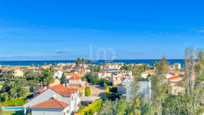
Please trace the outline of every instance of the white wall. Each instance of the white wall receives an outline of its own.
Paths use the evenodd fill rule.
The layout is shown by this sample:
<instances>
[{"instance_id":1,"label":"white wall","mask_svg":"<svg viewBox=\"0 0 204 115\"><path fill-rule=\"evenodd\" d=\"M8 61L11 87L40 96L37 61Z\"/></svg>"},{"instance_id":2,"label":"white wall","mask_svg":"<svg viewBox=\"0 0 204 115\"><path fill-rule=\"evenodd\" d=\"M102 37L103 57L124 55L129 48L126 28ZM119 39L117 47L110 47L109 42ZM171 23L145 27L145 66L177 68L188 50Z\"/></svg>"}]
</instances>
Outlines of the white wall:
<instances>
[{"instance_id":1,"label":"white wall","mask_svg":"<svg viewBox=\"0 0 204 115\"><path fill-rule=\"evenodd\" d=\"M145 94L144 95L146 99L151 99L151 82L149 81L139 81L140 89L139 88L139 93ZM132 91L131 86L132 82L122 82L122 85L126 86L126 94L123 95L127 97L126 98L127 100L131 98L131 89Z\"/></svg>"},{"instance_id":2,"label":"white wall","mask_svg":"<svg viewBox=\"0 0 204 115\"><path fill-rule=\"evenodd\" d=\"M61 70L57 70L59 71L55 72L53 78L56 78L56 76L59 80L62 76L63 72Z\"/></svg>"},{"instance_id":3,"label":"white wall","mask_svg":"<svg viewBox=\"0 0 204 115\"><path fill-rule=\"evenodd\" d=\"M69 109L70 107L69 106L64 109L48 109L34 108L32 110L32 115L64 115L65 112L65 115L71 115L71 111ZM67 110L69 110L69 113L67 113Z\"/></svg>"}]
</instances>

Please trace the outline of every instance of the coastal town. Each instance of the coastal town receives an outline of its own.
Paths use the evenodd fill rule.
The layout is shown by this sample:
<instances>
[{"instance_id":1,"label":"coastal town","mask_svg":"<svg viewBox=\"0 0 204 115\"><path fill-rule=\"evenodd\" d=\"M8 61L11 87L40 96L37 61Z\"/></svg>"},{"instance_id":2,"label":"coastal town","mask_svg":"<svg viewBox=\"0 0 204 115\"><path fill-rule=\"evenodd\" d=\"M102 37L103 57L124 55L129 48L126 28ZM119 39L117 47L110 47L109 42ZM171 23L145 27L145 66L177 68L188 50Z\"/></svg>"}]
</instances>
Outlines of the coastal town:
<instances>
[{"instance_id":1,"label":"coastal town","mask_svg":"<svg viewBox=\"0 0 204 115\"><path fill-rule=\"evenodd\" d=\"M1 77L0 86L1 92L0 96L3 107L4 113L15 112L23 115L89 115L96 114L101 112L103 113L102 107L105 100L110 100L114 101L119 99L123 99L128 102L132 97L132 85L135 80L135 72L139 70L141 78L138 81L139 86L138 93L143 95L144 100L150 100L153 98L151 81L151 77L154 77L157 73L157 67L161 62L154 61L151 65L143 63L135 64L137 63L132 64L118 63L115 62L109 63L104 62L97 65L95 64L91 64L92 60L82 59L78 58L75 63L60 63L37 65L32 64L29 66L1 66ZM184 79L185 73L183 68L181 68L181 63L175 63L166 66L168 71L164 74L166 85L168 88L166 93L172 95L177 95L181 92L184 92L185 88L180 84Z\"/></svg>"}]
</instances>

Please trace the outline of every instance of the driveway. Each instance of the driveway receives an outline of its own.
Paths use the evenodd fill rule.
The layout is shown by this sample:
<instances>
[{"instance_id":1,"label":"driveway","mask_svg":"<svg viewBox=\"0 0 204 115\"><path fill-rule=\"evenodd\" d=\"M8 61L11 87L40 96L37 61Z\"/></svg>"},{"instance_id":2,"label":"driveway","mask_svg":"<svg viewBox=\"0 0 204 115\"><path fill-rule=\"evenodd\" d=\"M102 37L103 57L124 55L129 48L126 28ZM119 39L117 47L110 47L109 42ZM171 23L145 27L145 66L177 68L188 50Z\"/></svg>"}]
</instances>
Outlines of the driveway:
<instances>
[{"instance_id":1,"label":"driveway","mask_svg":"<svg viewBox=\"0 0 204 115\"><path fill-rule=\"evenodd\" d=\"M91 90L91 95L89 96L98 97L105 97L105 89L99 85L91 85L89 86Z\"/></svg>"}]
</instances>

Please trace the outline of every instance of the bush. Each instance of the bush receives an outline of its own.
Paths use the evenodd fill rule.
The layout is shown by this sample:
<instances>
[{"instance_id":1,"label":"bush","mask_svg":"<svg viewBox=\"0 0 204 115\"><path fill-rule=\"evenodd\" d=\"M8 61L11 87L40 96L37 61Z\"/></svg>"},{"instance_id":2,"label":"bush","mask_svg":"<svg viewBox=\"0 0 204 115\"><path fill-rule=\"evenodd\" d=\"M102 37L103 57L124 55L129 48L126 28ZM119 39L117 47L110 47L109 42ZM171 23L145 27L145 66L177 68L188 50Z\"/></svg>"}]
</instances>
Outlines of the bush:
<instances>
[{"instance_id":1,"label":"bush","mask_svg":"<svg viewBox=\"0 0 204 115\"><path fill-rule=\"evenodd\" d=\"M89 87L86 87L85 90L85 96L90 96L91 95L91 91Z\"/></svg>"},{"instance_id":2,"label":"bush","mask_svg":"<svg viewBox=\"0 0 204 115\"><path fill-rule=\"evenodd\" d=\"M6 107L9 106L20 106L24 105L27 101L27 99L25 98L17 98L15 99L11 99L10 101L6 101L2 102L2 105Z\"/></svg>"},{"instance_id":3,"label":"bush","mask_svg":"<svg viewBox=\"0 0 204 115\"><path fill-rule=\"evenodd\" d=\"M81 77L82 82L83 81L87 81L85 77Z\"/></svg>"},{"instance_id":4,"label":"bush","mask_svg":"<svg viewBox=\"0 0 204 115\"><path fill-rule=\"evenodd\" d=\"M122 93L117 93L117 85L116 87L114 86L112 87L107 87L105 91L105 97L109 97L107 98L113 97L118 95L122 95Z\"/></svg>"},{"instance_id":5,"label":"bush","mask_svg":"<svg viewBox=\"0 0 204 115\"><path fill-rule=\"evenodd\" d=\"M103 86L106 90L107 87L107 84L105 83L104 82Z\"/></svg>"},{"instance_id":6,"label":"bush","mask_svg":"<svg viewBox=\"0 0 204 115\"><path fill-rule=\"evenodd\" d=\"M87 107L86 107L77 114L78 115L92 115L96 112L100 110L102 105L103 99L101 98L92 103Z\"/></svg>"},{"instance_id":7,"label":"bush","mask_svg":"<svg viewBox=\"0 0 204 115\"><path fill-rule=\"evenodd\" d=\"M79 113L80 112L85 108L88 106L80 106L77 112Z\"/></svg>"}]
</instances>

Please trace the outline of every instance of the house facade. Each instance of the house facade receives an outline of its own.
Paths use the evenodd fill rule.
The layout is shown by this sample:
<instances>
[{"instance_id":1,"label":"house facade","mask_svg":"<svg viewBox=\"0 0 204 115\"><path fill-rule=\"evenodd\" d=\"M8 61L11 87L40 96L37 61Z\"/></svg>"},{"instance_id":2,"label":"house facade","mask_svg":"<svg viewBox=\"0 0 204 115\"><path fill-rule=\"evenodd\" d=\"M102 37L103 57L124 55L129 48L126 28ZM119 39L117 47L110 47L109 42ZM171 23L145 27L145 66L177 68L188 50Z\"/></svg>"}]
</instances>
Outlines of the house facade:
<instances>
[{"instance_id":1,"label":"house facade","mask_svg":"<svg viewBox=\"0 0 204 115\"><path fill-rule=\"evenodd\" d=\"M139 92L140 93L144 95L145 99L151 99L151 81L146 78L142 78L139 82L140 83L138 83L140 87ZM118 85L117 89L118 91L118 93L123 93L123 96L126 96L126 100L129 100L131 97L131 89L132 91L131 85L133 81L133 79L127 79L123 81L121 85Z\"/></svg>"},{"instance_id":2,"label":"house facade","mask_svg":"<svg viewBox=\"0 0 204 115\"><path fill-rule=\"evenodd\" d=\"M33 115L71 115L72 110L73 111L77 111L80 105L80 95L78 90L71 88L67 88L60 84L52 87L50 87L42 92L38 95L23 105L24 107L24 115L26 115L27 112L31 112L32 114ZM59 106L60 104L60 108Z\"/></svg>"},{"instance_id":3,"label":"house facade","mask_svg":"<svg viewBox=\"0 0 204 115\"><path fill-rule=\"evenodd\" d=\"M57 70L54 74L53 78L56 78L61 79L63 72L61 70Z\"/></svg>"}]
</instances>

